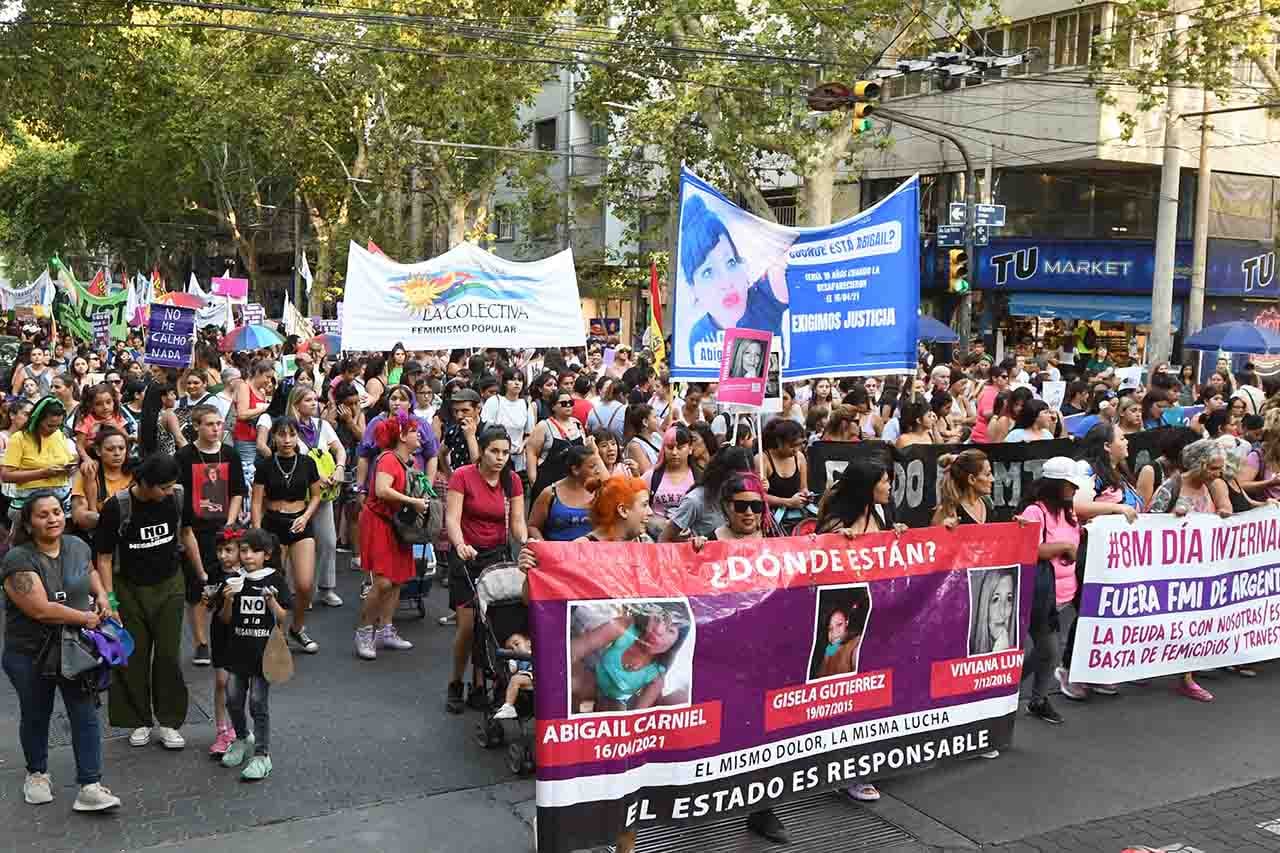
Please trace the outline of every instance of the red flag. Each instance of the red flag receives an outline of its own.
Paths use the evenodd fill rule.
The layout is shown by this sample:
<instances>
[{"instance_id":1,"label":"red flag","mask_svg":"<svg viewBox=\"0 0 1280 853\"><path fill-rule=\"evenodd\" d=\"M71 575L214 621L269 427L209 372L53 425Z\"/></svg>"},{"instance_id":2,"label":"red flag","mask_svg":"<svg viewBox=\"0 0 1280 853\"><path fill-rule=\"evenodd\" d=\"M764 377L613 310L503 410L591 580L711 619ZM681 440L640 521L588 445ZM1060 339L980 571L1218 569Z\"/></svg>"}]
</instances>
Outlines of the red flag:
<instances>
[{"instance_id":1,"label":"red flag","mask_svg":"<svg viewBox=\"0 0 1280 853\"><path fill-rule=\"evenodd\" d=\"M92 295L98 297L106 297L106 279L104 271L99 270L87 287L87 292Z\"/></svg>"},{"instance_id":2,"label":"red flag","mask_svg":"<svg viewBox=\"0 0 1280 853\"><path fill-rule=\"evenodd\" d=\"M367 245L367 251L374 254L386 257L385 253L370 239Z\"/></svg>"},{"instance_id":3,"label":"red flag","mask_svg":"<svg viewBox=\"0 0 1280 853\"><path fill-rule=\"evenodd\" d=\"M657 268L655 262L651 261L650 290L651 304L654 317L654 321L658 327L659 331L662 331L662 320L663 312L659 288L659 281Z\"/></svg>"}]
</instances>

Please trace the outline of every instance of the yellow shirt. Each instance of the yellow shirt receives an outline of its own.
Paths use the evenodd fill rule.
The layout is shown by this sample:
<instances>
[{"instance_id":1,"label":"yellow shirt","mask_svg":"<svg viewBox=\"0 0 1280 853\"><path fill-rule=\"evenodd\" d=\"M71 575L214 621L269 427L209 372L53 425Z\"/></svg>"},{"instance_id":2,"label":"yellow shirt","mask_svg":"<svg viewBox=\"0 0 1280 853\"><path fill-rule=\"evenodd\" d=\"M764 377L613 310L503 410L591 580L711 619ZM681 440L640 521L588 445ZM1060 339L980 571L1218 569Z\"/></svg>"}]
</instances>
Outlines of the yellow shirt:
<instances>
[{"instance_id":1,"label":"yellow shirt","mask_svg":"<svg viewBox=\"0 0 1280 853\"><path fill-rule=\"evenodd\" d=\"M63 434L59 432L44 438L39 447L31 434L24 430L10 435L2 464L20 471L64 466L74 461L74 457ZM19 494L43 488L67 488L70 478L70 474L59 474L52 477L31 481L18 485Z\"/></svg>"},{"instance_id":2,"label":"yellow shirt","mask_svg":"<svg viewBox=\"0 0 1280 853\"><path fill-rule=\"evenodd\" d=\"M130 487L134 481L133 474L122 471L118 477L106 476L106 490L109 497ZM87 498L82 475L77 471L74 475L71 494L73 498L77 496ZM97 493L95 489L95 498Z\"/></svg>"}]
</instances>

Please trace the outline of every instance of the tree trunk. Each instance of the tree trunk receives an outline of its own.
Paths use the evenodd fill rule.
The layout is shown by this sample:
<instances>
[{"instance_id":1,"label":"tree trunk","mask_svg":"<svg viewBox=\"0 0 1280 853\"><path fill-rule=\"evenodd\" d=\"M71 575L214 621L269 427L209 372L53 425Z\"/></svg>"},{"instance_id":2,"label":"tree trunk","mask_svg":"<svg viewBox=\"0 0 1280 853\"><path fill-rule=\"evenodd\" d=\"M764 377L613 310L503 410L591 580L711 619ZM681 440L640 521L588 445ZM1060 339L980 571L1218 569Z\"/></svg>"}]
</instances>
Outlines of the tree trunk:
<instances>
[{"instance_id":1,"label":"tree trunk","mask_svg":"<svg viewBox=\"0 0 1280 853\"><path fill-rule=\"evenodd\" d=\"M413 166L410 171L410 213L408 258L409 262L415 262L423 257L423 232L424 216L423 195L419 179L419 170L417 166Z\"/></svg>"},{"instance_id":2,"label":"tree trunk","mask_svg":"<svg viewBox=\"0 0 1280 853\"><path fill-rule=\"evenodd\" d=\"M468 196L464 194L451 196L448 201L447 209L448 213L446 244L448 250L465 241L467 227L467 220Z\"/></svg>"}]
</instances>

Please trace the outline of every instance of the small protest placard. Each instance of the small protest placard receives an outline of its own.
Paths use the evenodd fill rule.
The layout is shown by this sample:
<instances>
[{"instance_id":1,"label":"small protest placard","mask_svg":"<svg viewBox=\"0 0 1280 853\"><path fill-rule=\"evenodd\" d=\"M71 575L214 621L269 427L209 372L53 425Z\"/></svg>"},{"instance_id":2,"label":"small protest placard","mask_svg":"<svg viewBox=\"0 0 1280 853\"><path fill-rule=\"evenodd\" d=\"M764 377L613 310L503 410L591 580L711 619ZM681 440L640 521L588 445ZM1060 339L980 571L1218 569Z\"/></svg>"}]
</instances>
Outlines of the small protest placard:
<instances>
[{"instance_id":1,"label":"small protest placard","mask_svg":"<svg viewBox=\"0 0 1280 853\"><path fill-rule=\"evenodd\" d=\"M243 325L261 324L265 322L266 316L266 312L263 306L257 303L247 303L243 308Z\"/></svg>"},{"instance_id":2,"label":"small protest placard","mask_svg":"<svg viewBox=\"0 0 1280 853\"><path fill-rule=\"evenodd\" d=\"M1044 402L1054 411L1060 411L1062 403L1064 402L1066 387L1067 382L1059 380L1060 381L1046 381L1042 383L1041 395Z\"/></svg>"},{"instance_id":3,"label":"small protest placard","mask_svg":"<svg viewBox=\"0 0 1280 853\"><path fill-rule=\"evenodd\" d=\"M108 311L95 311L91 316L92 327L95 344L101 348L108 348L111 343L111 335L112 313Z\"/></svg>"},{"instance_id":4,"label":"small protest placard","mask_svg":"<svg viewBox=\"0 0 1280 853\"><path fill-rule=\"evenodd\" d=\"M222 277L216 277L211 280L212 294L228 297L233 303L243 303L247 298L249 280L244 278Z\"/></svg>"},{"instance_id":5,"label":"small protest placard","mask_svg":"<svg viewBox=\"0 0 1280 853\"><path fill-rule=\"evenodd\" d=\"M145 358L148 365L179 368L190 366L192 359L192 352L195 333L196 311L192 309L153 303L150 312Z\"/></svg>"},{"instance_id":6,"label":"small protest placard","mask_svg":"<svg viewBox=\"0 0 1280 853\"><path fill-rule=\"evenodd\" d=\"M733 404L760 409L764 401L766 385L766 371L769 364L772 336L770 332L748 329L732 328L725 331L717 399L720 404Z\"/></svg>"}]
</instances>

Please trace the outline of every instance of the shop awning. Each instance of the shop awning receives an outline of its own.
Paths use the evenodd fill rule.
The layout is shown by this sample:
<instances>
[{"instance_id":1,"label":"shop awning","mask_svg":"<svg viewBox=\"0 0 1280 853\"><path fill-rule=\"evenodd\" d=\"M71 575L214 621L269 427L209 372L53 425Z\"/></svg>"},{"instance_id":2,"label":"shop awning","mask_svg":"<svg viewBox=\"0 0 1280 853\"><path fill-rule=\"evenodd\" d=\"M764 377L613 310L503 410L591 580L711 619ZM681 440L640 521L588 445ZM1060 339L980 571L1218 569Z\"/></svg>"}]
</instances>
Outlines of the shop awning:
<instances>
[{"instance_id":1,"label":"shop awning","mask_svg":"<svg viewBox=\"0 0 1280 853\"><path fill-rule=\"evenodd\" d=\"M1009 296L1009 311L1011 315L1027 317L1046 317L1076 320L1121 322L1137 324L1151 324L1151 302L1150 297L1091 294L1014 293ZM1173 306L1173 325L1175 329L1180 328L1182 316L1182 306L1176 302Z\"/></svg>"}]
</instances>

